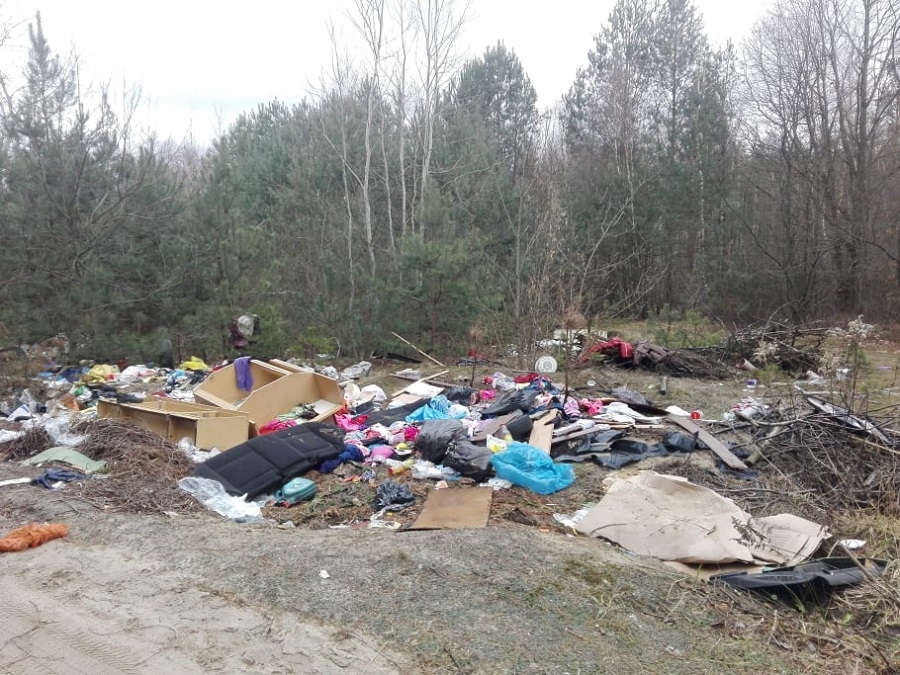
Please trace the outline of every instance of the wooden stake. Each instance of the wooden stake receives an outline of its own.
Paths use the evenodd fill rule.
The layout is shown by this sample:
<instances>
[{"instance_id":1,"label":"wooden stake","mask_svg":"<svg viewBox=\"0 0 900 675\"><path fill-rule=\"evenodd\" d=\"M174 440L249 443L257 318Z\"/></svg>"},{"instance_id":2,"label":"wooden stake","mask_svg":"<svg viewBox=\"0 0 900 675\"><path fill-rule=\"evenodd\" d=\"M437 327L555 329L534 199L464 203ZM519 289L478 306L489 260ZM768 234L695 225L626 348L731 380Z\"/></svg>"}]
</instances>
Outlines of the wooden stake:
<instances>
[{"instance_id":1,"label":"wooden stake","mask_svg":"<svg viewBox=\"0 0 900 675\"><path fill-rule=\"evenodd\" d=\"M399 339L406 344L411 347L420 354L427 358L439 366L445 367L445 365L418 348L407 340L398 334L392 331L392 335Z\"/></svg>"}]
</instances>

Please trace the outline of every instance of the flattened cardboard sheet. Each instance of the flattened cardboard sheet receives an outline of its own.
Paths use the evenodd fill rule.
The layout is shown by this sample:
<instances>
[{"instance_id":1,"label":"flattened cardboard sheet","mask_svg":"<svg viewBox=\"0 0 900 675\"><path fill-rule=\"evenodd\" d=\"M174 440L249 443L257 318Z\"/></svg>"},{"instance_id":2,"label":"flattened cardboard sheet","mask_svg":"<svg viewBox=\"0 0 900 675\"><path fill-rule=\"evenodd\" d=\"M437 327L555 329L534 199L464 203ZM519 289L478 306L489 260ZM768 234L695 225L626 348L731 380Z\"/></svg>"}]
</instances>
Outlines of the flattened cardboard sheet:
<instances>
[{"instance_id":1,"label":"flattened cardboard sheet","mask_svg":"<svg viewBox=\"0 0 900 675\"><path fill-rule=\"evenodd\" d=\"M824 526L790 514L755 519L729 500L706 488L692 483L681 477L646 471L630 477L617 480L598 504L590 509L575 528L583 534L608 539L635 553L695 565L719 565L731 563L793 565L811 555L829 534Z\"/></svg>"},{"instance_id":2,"label":"flattened cardboard sheet","mask_svg":"<svg viewBox=\"0 0 900 675\"><path fill-rule=\"evenodd\" d=\"M431 491L419 516L409 529L414 530L439 529L461 529L484 528L488 520L492 503L493 489L486 487L476 487L474 488L449 488Z\"/></svg>"}]
</instances>

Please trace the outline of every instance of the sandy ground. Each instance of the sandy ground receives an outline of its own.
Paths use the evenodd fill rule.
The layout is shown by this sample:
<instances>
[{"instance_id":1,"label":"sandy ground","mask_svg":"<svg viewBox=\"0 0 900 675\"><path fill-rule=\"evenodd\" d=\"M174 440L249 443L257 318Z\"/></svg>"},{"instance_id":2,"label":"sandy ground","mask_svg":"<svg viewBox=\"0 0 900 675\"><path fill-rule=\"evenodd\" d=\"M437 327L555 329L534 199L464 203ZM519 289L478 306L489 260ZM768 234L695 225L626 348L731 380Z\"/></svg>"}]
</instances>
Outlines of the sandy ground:
<instances>
[{"instance_id":1,"label":"sandy ground","mask_svg":"<svg viewBox=\"0 0 900 675\"><path fill-rule=\"evenodd\" d=\"M0 524L4 532L27 521L67 521L71 535L24 552L0 554L0 594L4 618L0 625L0 671L73 673L242 672L275 673L648 673L795 672L787 652L742 636L748 626L739 624L731 631L707 605L709 590L651 560L637 558L603 542L520 527L416 532L281 529L271 524L240 525L207 513L166 516L104 513L62 492L48 493L37 487L13 486L0 493Z\"/></svg>"},{"instance_id":2,"label":"sandy ground","mask_svg":"<svg viewBox=\"0 0 900 675\"><path fill-rule=\"evenodd\" d=\"M230 541L237 546L247 545L239 526L200 518L186 524L162 519L92 518L76 518L71 536L28 551L0 556L0 587L4 619L0 625L0 670L12 673L48 672L59 673L201 673L206 672L313 673L352 672L387 673L408 672L408 662L379 642L348 627L330 627L288 611L243 597L240 588L228 592L212 578L223 571L210 561L226 562ZM316 571L285 583L326 583ZM255 571L253 561L235 570L248 584ZM269 529L269 534L284 543L285 533Z\"/></svg>"}]
</instances>

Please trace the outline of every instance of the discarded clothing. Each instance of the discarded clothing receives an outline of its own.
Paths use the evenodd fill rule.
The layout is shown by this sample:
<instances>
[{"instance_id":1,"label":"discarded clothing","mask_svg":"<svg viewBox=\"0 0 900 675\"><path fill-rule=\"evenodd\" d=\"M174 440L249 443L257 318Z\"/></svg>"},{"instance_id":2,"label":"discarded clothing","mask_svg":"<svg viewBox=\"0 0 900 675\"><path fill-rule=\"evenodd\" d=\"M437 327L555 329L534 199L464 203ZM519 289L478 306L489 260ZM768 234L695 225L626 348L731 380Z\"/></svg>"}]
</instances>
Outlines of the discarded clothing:
<instances>
[{"instance_id":1,"label":"discarded clothing","mask_svg":"<svg viewBox=\"0 0 900 675\"><path fill-rule=\"evenodd\" d=\"M278 415L275 419L283 422L301 419L307 420L315 418L317 415L314 405L307 403L295 407L285 413Z\"/></svg>"},{"instance_id":2,"label":"discarded clothing","mask_svg":"<svg viewBox=\"0 0 900 675\"><path fill-rule=\"evenodd\" d=\"M600 452L593 454L593 460L600 465L613 469L619 469L630 464L652 457L666 456L670 453L663 444L659 443L651 445L635 440L622 438L611 443L609 452Z\"/></svg>"},{"instance_id":3,"label":"discarded clothing","mask_svg":"<svg viewBox=\"0 0 900 675\"><path fill-rule=\"evenodd\" d=\"M243 356L234 360L236 378L238 389L242 391L251 392L253 388L253 377L250 365L251 356Z\"/></svg>"},{"instance_id":4,"label":"discarded clothing","mask_svg":"<svg viewBox=\"0 0 900 675\"><path fill-rule=\"evenodd\" d=\"M700 444L694 436L675 431L665 433L662 443L670 450L674 452L692 452L698 449Z\"/></svg>"},{"instance_id":5,"label":"discarded clothing","mask_svg":"<svg viewBox=\"0 0 900 675\"><path fill-rule=\"evenodd\" d=\"M335 458L327 460L320 465L319 471L324 474L332 473L337 467L346 462L351 461L363 461L365 457L362 450L356 445L349 444L345 446L345 450Z\"/></svg>"},{"instance_id":6,"label":"discarded clothing","mask_svg":"<svg viewBox=\"0 0 900 675\"><path fill-rule=\"evenodd\" d=\"M292 419L283 421L277 418L259 428L258 434L263 435L282 430L296 425L296 421Z\"/></svg>"},{"instance_id":7,"label":"discarded clothing","mask_svg":"<svg viewBox=\"0 0 900 675\"><path fill-rule=\"evenodd\" d=\"M337 414L334 416L335 424L346 432L358 431L362 429L368 419L367 415L362 415L352 416L348 414Z\"/></svg>"},{"instance_id":8,"label":"discarded clothing","mask_svg":"<svg viewBox=\"0 0 900 675\"><path fill-rule=\"evenodd\" d=\"M88 477L81 473L60 469L48 469L43 475L32 480L32 485L39 485L48 489L54 489L54 483L61 482L70 482L76 480L83 480Z\"/></svg>"}]
</instances>

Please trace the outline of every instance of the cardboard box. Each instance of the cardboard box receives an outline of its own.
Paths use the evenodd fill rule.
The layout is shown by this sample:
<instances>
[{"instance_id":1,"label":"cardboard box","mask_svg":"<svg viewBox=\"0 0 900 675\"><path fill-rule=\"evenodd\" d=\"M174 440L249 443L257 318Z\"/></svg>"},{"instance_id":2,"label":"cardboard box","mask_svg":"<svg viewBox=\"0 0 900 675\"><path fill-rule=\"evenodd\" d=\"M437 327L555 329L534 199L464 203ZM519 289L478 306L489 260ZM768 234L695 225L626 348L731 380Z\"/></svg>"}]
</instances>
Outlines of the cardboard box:
<instances>
[{"instance_id":1,"label":"cardboard box","mask_svg":"<svg viewBox=\"0 0 900 675\"><path fill-rule=\"evenodd\" d=\"M210 373L207 377L194 391L194 397L197 402L225 409L235 410L254 392L289 374L289 371L258 360L250 360L249 365L253 381L251 393L238 388L236 370L233 363Z\"/></svg>"},{"instance_id":2,"label":"cardboard box","mask_svg":"<svg viewBox=\"0 0 900 675\"><path fill-rule=\"evenodd\" d=\"M301 370L290 372L270 364L254 360L250 362L254 380L250 394L237 388L235 370L232 364L212 373L194 392L195 399L200 402L246 413L250 419L252 435L275 418L302 404L312 404L317 414L313 421L326 421L343 407L343 396L336 380L311 371Z\"/></svg>"},{"instance_id":3,"label":"cardboard box","mask_svg":"<svg viewBox=\"0 0 900 675\"><path fill-rule=\"evenodd\" d=\"M249 417L246 413L156 397L152 397L140 403L120 403L100 399L98 403L98 417L130 420L172 442L177 442L187 437L195 447L206 450L217 448L223 451L247 441L250 435Z\"/></svg>"}]
</instances>

